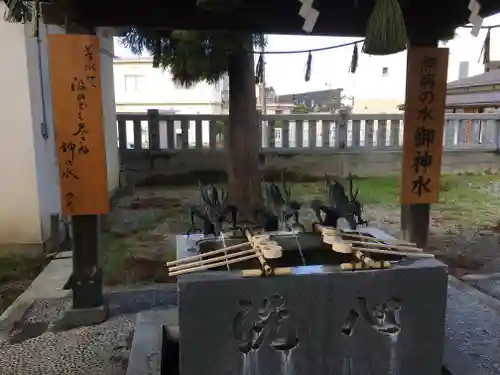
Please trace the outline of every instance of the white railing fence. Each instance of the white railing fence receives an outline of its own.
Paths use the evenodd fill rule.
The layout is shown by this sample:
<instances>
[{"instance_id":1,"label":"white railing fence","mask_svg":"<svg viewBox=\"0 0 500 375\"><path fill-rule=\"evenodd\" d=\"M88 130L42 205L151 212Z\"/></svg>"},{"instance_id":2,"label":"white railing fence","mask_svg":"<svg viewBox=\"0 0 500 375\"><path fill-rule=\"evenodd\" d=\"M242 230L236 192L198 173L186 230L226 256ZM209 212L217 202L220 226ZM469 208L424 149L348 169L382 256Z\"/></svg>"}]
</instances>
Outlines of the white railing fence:
<instances>
[{"instance_id":1,"label":"white railing fence","mask_svg":"<svg viewBox=\"0 0 500 375\"><path fill-rule=\"evenodd\" d=\"M401 148L404 131L403 114L352 114L348 116L327 114L302 114L300 115L269 115L260 117L260 122L262 147L267 151L304 150L314 150L323 151L336 149L350 151L389 150L397 150ZM181 150L214 150L226 147L224 143L229 128L227 115L179 115L163 114L153 109L144 114L130 113L117 113L117 122L120 150L152 150L170 152ZM500 116L496 114L446 114L443 142L445 149L456 150L477 149L498 150Z\"/></svg>"}]
</instances>

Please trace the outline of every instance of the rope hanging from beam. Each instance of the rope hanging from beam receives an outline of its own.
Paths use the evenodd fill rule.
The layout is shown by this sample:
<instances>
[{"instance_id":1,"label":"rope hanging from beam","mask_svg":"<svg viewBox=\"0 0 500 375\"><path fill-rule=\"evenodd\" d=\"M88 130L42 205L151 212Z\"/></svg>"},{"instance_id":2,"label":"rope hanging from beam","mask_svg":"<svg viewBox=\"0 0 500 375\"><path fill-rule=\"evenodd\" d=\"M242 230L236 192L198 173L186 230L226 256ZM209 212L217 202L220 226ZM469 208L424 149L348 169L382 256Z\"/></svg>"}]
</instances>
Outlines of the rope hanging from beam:
<instances>
[{"instance_id":1,"label":"rope hanging from beam","mask_svg":"<svg viewBox=\"0 0 500 375\"><path fill-rule=\"evenodd\" d=\"M483 57L483 64L488 64L490 61L491 40L491 28L488 28L488 29L483 46L480 55L479 62L481 59L481 54Z\"/></svg>"},{"instance_id":2,"label":"rope hanging from beam","mask_svg":"<svg viewBox=\"0 0 500 375\"><path fill-rule=\"evenodd\" d=\"M401 7L398 0L377 0L368 21L365 33L366 37L363 50L366 54L375 55L388 55L404 51L407 47L408 43L407 30Z\"/></svg>"},{"instance_id":3,"label":"rope hanging from beam","mask_svg":"<svg viewBox=\"0 0 500 375\"><path fill-rule=\"evenodd\" d=\"M365 39L362 39L346 43L317 48L311 49L292 50L282 51L249 51L249 53L256 54L263 54L267 55L280 54L303 54L311 52L319 52L326 51L349 46L357 45L365 42ZM488 26L483 26L479 29L489 30L493 29L500 28L500 24L496 25ZM468 25L457 27L460 28L472 28L475 26Z\"/></svg>"}]
</instances>

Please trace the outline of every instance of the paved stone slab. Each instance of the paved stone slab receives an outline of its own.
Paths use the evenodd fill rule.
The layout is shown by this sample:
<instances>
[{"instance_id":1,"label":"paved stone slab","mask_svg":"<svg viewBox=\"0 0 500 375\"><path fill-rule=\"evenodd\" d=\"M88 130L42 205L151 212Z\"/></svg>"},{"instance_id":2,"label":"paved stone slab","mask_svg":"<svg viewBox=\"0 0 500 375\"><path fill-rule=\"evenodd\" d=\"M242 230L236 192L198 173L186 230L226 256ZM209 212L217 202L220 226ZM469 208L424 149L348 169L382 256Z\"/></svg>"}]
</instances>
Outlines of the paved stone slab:
<instances>
[{"instance_id":1,"label":"paved stone slab","mask_svg":"<svg viewBox=\"0 0 500 375\"><path fill-rule=\"evenodd\" d=\"M487 304L485 300L481 301L476 298L464 288L459 288L449 284L448 293L446 327L446 335L444 351L444 366L454 375L491 375L500 373L500 314L496 309Z\"/></svg>"},{"instance_id":2,"label":"paved stone slab","mask_svg":"<svg viewBox=\"0 0 500 375\"><path fill-rule=\"evenodd\" d=\"M171 308L152 311L142 312L137 315L132 346L130 353L127 375L161 375L163 341L164 333L164 326L178 324L178 313L177 308Z\"/></svg>"},{"instance_id":3,"label":"paved stone slab","mask_svg":"<svg viewBox=\"0 0 500 375\"><path fill-rule=\"evenodd\" d=\"M72 259L55 259L49 263L38 277L34 281L30 287L26 292L29 296L35 299L39 299L60 298L69 295L70 291L63 289L72 272Z\"/></svg>"},{"instance_id":4,"label":"paved stone slab","mask_svg":"<svg viewBox=\"0 0 500 375\"><path fill-rule=\"evenodd\" d=\"M56 255L55 259L65 259L72 258L72 251L63 251L65 252L60 252Z\"/></svg>"},{"instance_id":5,"label":"paved stone slab","mask_svg":"<svg viewBox=\"0 0 500 375\"><path fill-rule=\"evenodd\" d=\"M500 279L500 274L499 272L496 272L492 273L488 273L470 274L466 274L460 277L461 280L466 281L472 281L489 280Z\"/></svg>"},{"instance_id":6,"label":"paved stone slab","mask_svg":"<svg viewBox=\"0 0 500 375\"><path fill-rule=\"evenodd\" d=\"M468 283L483 292L495 298L500 300L500 280L498 279L487 279L485 280L475 280L467 281Z\"/></svg>"},{"instance_id":7,"label":"paved stone slab","mask_svg":"<svg viewBox=\"0 0 500 375\"><path fill-rule=\"evenodd\" d=\"M63 289L72 272L72 259L53 259L37 277L26 291L18 297L4 313L0 317L0 344L7 339L9 333L18 321L22 319L24 315L37 299L56 299L63 298L69 295L70 291Z\"/></svg>"}]
</instances>

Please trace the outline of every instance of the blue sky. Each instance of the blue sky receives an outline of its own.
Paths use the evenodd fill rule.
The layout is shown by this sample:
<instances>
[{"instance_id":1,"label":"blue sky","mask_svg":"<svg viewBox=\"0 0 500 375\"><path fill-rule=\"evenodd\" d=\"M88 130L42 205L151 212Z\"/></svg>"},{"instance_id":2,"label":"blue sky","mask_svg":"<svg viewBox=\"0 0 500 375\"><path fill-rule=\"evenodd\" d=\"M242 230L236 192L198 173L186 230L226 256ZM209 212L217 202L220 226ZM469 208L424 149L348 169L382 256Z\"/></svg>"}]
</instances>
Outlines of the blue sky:
<instances>
[{"instance_id":1,"label":"blue sky","mask_svg":"<svg viewBox=\"0 0 500 375\"><path fill-rule=\"evenodd\" d=\"M348 47L313 53L313 61L312 76L310 82L305 82L304 77L307 53L299 54L266 55L266 81L268 86L273 86L279 94L322 89L329 87L350 87L354 78L348 71L352 53L352 46ZM318 48L350 42L360 38L323 37L303 36L269 35L267 50L273 51L294 50L305 50ZM115 43L115 56L124 58L133 56L130 51ZM500 24L500 14L485 19L483 26ZM481 35L477 38L470 38L470 43L482 43L485 37ZM495 36L492 40L492 50L496 45L500 45L500 40ZM495 35L500 35L497 28ZM498 59L500 56L491 56Z\"/></svg>"}]
</instances>

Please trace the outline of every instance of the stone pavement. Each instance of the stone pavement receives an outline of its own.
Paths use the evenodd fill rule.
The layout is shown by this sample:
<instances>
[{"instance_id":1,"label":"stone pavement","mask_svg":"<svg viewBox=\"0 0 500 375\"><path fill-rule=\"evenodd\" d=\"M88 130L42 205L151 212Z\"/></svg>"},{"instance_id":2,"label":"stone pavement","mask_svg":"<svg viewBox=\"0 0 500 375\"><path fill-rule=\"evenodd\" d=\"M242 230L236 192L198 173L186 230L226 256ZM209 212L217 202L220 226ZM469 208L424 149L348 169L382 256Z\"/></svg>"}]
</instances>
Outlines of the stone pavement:
<instances>
[{"instance_id":1,"label":"stone pavement","mask_svg":"<svg viewBox=\"0 0 500 375\"><path fill-rule=\"evenodd\" d=\"M495 375L500 373L500 356L498 350L500 326L500 300L491 297L468 284L450 276L448 284L448 292L446 326L444 353L444 364L452 375Z\"/></svg>"},{"instance_id":2,"label":"stone pavement","mask_svg":"<svg viewBox=\"0 0 500 375\"><path fill-rule=\"evenodd\" d=\"M8 340L0 345L0 375L125 375L128 361L128 354L132 341L136 314L141 311L172 306L177 304L176 285L166 285L152 288L106 293L106 299L110 309L110 319L99 325L58 332L50 332L51 325L72 302L69 297L55 299L37 300L25 315L21 323L16 325Z\"/></svg>"}]
</instances>

